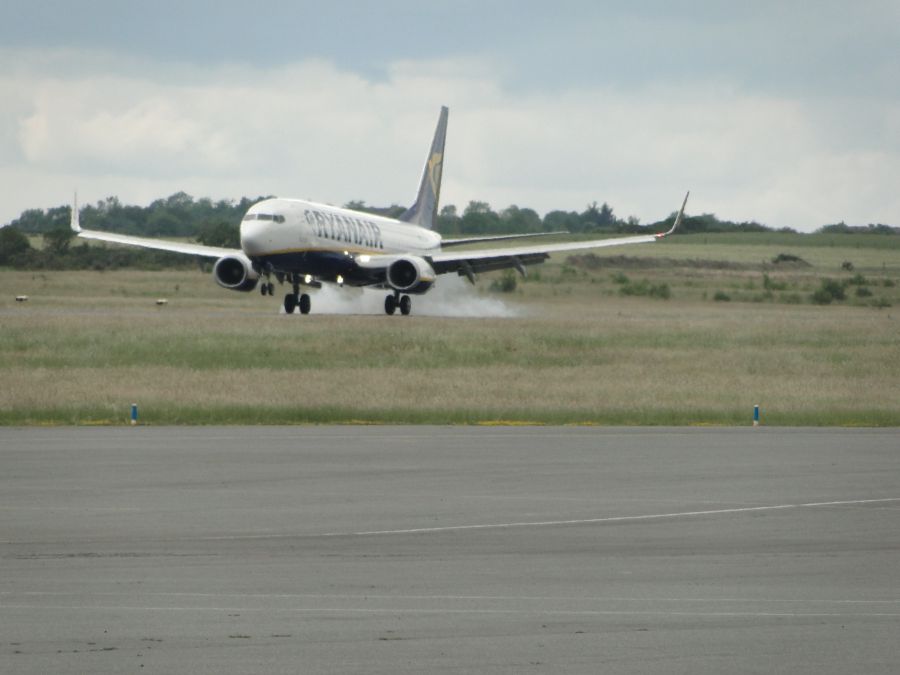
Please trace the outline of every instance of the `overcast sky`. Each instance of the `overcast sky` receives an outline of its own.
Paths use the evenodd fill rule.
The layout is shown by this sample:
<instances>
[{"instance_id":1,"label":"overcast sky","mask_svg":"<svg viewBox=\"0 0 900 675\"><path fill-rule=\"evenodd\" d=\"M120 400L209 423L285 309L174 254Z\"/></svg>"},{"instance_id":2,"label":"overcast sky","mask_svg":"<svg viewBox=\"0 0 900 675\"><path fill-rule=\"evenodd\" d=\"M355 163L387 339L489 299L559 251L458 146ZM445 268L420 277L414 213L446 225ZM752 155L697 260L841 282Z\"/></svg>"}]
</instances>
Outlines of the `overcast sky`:
<instances>
[{"instance_id":1,"label":"overcast sky","mask_svg":"<svg viewBox=\"0 0 900 675\"><path fill-rule=\"evenodd\" d=\"M374 205L412 202L441 104L451 107L441 203L464 208L470 199L485 200L498 210L510 206L581 211L592 201L611 203L617 215L652 223L677 209L686 189L693 191L688 211L809 231L831 222L900 224L900 1L845 2L576 1L296 1L3 0L0 11L0 225L25 210L66 204L77 187L82 203L111 197L142 205L178 191L214 199L271 194L341 204L357 198Z\"/></svg>"}]
</instances>

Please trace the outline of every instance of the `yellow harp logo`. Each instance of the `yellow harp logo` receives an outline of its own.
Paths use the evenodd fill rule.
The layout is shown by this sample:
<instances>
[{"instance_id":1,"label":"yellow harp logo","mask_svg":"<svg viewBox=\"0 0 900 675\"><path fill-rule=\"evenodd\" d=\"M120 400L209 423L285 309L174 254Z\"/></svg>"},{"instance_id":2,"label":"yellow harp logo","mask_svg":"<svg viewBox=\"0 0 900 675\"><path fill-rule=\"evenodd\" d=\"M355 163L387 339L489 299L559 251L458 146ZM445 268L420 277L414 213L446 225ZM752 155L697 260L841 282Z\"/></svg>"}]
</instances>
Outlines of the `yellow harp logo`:
<instances>
[{"instance_id":1,"label":"yellow harp logo","mask_svg":"<svg viewBox=\"0 0 900 675\"><path fill-rule=\"evenodd\" d=\"M429 159L428 164L428 175L433 194L438 195L438 184L435 176L440 174L440 169L442 162L443 153L433 153Z\"/></svg>"}]
</instances>

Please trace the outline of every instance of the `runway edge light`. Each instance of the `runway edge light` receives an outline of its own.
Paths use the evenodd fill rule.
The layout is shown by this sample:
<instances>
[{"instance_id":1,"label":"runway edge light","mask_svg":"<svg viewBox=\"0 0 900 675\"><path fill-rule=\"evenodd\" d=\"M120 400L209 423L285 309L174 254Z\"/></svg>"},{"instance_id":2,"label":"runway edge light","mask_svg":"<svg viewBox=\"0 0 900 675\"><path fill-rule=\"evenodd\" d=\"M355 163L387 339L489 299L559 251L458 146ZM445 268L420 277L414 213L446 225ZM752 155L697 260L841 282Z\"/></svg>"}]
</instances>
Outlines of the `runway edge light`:
<instances>
[{"instance_id":1,"label":"runway edge light","mask_svg":"<svg viewBox=\"0 0 900 675\"><path fill-rule=\"evenodd\" d=\"M131 403L131 425L136 425L138 418L138 409L136 403Z\"/></svg>"},{"instance_id":2,"label":"runway edge light","mask_svg":"<svg viewBox=\"0 0 900 675\"><path fill-rule=\"evenodd\" d=\"M754 405L753 418L753 426L758 428L759 424L759 405Z\"/></svg>"}]
</instances>

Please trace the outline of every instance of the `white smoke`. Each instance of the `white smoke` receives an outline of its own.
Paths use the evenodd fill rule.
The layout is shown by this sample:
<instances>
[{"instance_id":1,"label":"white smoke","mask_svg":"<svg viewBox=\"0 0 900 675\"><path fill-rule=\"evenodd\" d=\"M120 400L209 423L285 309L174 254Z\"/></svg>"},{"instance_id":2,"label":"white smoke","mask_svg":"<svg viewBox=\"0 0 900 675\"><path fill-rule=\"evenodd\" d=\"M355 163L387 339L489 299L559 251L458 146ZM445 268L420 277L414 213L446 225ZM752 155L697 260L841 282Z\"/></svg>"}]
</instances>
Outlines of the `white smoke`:
<instances>
[{"instance_id":1,"label":"white smoke","mask_svg":"<svg viewBox=\"0 0 900 675\"><path fill-rule=\"evenodd\" d=\"M411 295L412 305L412 314L417 316L501 318L522 316L523 310L508 305L498 298L482 295L474 287L461 277L448 275L440 278L425 295ZM324 284L321 289L300 289L311 296L312 314L373 315L384 314L384 301L389 292L385 289L339 287L333 284ZM283 306L279 312L284 313Z\"/></svg>"}]
</instances>

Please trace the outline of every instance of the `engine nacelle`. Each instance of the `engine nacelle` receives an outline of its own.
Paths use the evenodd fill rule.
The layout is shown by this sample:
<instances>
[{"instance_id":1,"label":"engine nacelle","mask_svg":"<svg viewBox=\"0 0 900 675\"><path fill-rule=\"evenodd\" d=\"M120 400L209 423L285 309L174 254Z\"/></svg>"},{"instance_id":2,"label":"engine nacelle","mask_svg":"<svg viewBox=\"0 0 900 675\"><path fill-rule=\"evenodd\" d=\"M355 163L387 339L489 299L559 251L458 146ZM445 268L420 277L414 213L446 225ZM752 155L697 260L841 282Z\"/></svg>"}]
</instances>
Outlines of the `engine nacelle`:
<instances>
[{"instance_id":1,"label":"engine nacelle","mask_svg":"<svg viewBox=\"0 0 900 675\"><path fill-rule=\"evenodd\" d=\"M252 291L258 283L259 275L245 259L235 256L227 256L217 260L213 269L213 275L217 283L221 286L228 289L246 292Z\"/></svg>"},{"instance_id":2,"label":"engine nacelle","mask_svg":"<svg viewBox=\"0 0 900 675\"><path fill-rule=\"evenodd\" d=\"M419 257L407 256L394 261L387 267L386 279L390 287L402 292L411 293L425 293L433 284L436 276L432 267L427 261Z\"/></svg>"}]
</instances>

